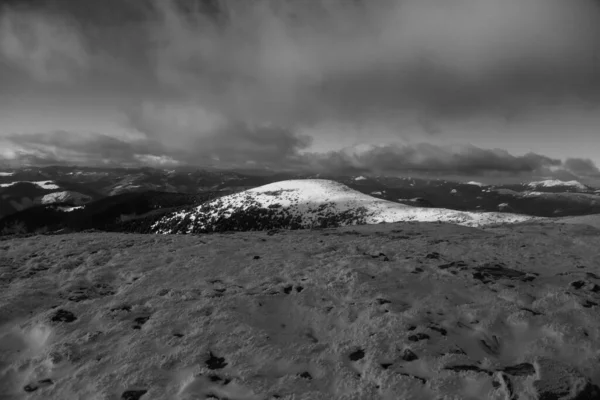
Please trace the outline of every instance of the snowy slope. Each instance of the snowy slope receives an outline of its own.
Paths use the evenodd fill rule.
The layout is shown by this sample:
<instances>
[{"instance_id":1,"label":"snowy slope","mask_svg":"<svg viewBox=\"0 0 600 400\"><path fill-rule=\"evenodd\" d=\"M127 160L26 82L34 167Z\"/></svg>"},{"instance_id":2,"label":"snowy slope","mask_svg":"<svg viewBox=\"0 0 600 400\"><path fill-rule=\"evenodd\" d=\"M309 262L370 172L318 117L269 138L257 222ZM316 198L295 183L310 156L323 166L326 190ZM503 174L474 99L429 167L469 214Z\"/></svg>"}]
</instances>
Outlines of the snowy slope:
<instances>
[{"instance_id":1,"label":"snowy slope","mask_svg":"<svg viewBox=\"0 0 600 400\"><path fill-rule=\"evenodd\" d=\"M1 241L0 259L0 399L47 400L186 400L199 399L262 400L506 400L562 399L595 400L600 399L600 341L598 247L600 231L582 225L530 224L521 227L501 226L484 230L443 224L404 223L341 228L321 231L240 232L229 235L179 236L86 233L16 237Z\"/></svg>"},{"instance_id":2,"label":"snowy slope","mask_svg":"<svg viewBox=\"0 0 600 400\"><path fill-rule=\"evenodd\" d=\"M77 192L71 191L62 191L51 193L46 195L41 198L41 204L46 204L63 203L67 202L79 205L86 203L91 201L91 197Z\"/></svg>"},{"instance_id":3,"label":"snowy slope","mask_svg":"<svg viewBox=\"0 0 600 400\"><path fill-rule=\"evenodd\" d=\"M203 204L190 210L176 212L167 216L156 222L152 228L155 233L196 233L227 230L257 230L279 228L291 229L317 227L328 227L361 224L375 224L385 222L410 221L446 222L469 226L479 226L500 223L511 223L527 221L534 218L517 214L461 212L455 210L413 207L372 197L349 188L343 184L327 180L310 179L308 180L292 180L278 182L217 199Z\"/></svg>"},{"instance_id":4,"label":"snowy slope","mask_svg":"<svg viewBox=\"0 0 600 400\"><path fill-rule=\"evenodd\" d=\"M541 181L531 182L526 185L532 188L537 188L544 187L548 188L557 187L568 187L579 190L588 190L589 188L585 185L575 180L570 181L552 180L545 180Z\"/></svg>"}]
</instances>

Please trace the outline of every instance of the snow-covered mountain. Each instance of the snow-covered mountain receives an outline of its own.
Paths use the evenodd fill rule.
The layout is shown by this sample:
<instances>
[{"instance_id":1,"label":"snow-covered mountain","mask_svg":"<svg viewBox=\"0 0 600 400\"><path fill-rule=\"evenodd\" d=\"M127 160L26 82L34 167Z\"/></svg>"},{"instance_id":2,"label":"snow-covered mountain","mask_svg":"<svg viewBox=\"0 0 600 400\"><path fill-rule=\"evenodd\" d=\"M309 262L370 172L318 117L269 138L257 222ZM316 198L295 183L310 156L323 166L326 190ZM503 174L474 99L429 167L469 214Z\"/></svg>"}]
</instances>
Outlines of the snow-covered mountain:
<instances>
[{"instance_id":1,"label":"snow-covered mountain","mask_svg":"<svg viewBox=\"0 0 600 400\"><path fill-rule=\"evenodd\" d=\"M156 222L151 229L156 233L197 233L230 230L260 230L277 228L292 229L316 227L328 227L361 224L375 224L385 222L409 221L446 222L469 226L480 226L499 223L515 223L534 219L528 216L503 213L462 212L449 209L414 207L372 197L354 190L340 183L328 180L307 179L277 182L213 200L196 207L167 215Z\"/></svg>"},{"instance_id":2,"label":"snow-covered mountain","mask_svg":"<svg viewBox=\"0 0 600 400\"><path fill-rule=\"evenodd\" d=\"M40 199L40 203L43 204L66 203L70 203L76 205L81 205L89 202L93 199L91 197L77 192L71 191L62 191L60 192L55 192L45 195Z\"/></svg>"},{"instance_id":3,"label":"snow-covered mountain","mask_svg":"<svg viewBox=\"0 0 600 400\"><path fill-rule=\"evenodd\" d=\"M575 180L570 181L554 180L545 180L541 181L536 181L528 183L527 186L534 189L541 188L570 188L574 190L587 191L591 189L589 187Z\"/></svg>"}]
</instances>

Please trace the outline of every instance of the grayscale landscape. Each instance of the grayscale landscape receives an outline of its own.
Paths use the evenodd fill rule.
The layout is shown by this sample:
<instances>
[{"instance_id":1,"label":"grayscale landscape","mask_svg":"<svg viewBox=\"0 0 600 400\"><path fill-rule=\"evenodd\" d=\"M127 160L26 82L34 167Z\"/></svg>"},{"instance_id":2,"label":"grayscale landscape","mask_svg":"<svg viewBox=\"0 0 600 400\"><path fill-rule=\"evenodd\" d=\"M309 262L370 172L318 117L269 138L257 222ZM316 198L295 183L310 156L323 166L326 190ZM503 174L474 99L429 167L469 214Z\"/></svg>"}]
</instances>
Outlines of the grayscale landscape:
<instances>
[{"instance_id":1,"label":"grayscale landscape","mask_svg":"<svg viewBox=\"0 0 600 400\"><path fill-rule=\"evenodd\" d=\"M600 1L587 0L0 0L0 400L600 400Z\"/></svg>"}]
</instances>

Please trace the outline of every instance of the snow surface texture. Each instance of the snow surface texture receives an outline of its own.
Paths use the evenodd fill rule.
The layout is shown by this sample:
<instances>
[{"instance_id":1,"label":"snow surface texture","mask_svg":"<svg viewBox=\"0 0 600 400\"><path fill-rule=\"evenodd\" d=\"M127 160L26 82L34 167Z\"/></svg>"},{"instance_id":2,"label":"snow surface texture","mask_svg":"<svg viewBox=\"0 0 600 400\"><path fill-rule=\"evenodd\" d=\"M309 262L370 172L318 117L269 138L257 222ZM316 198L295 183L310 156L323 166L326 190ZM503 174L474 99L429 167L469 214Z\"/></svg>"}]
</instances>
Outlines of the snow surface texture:
<instances>
[{"instance_id":1,"label":"snow surface texture","mask_svg":"<svg viewBox=\"0 0 600 400\"><path fill-rule=\"evenodd\" d=\"M481 226L502 223L515 223L535 219L529 216L501 213L487 213L465 212L443 209L414 207L375 198L351 189L340 183L328 180L308 179L283 181L270 184L210 201L190 210L176 212L165 217L155 223L152 229L157 233L197 233L227 230L260 230L278 228L294 229L301 228L343 226L347 225L387 223L402 221L448 222L469 226Z\"/></svg>"},{"instance_id":2,"label":"snow surface texture","mask_svg":"<svg viewBox=\"0 0 600 400\"><path fill-rule=\"evenodd\" d=\"M19 183L28 183L33 184L43 189L52 190L60 189L59 188L58 184L57 186L54 181L18 181L9 183L1 184L0 183L0 188L5 187L9 187L15 185Z\"/></svg>"},{"instance_id":3,"label":"snow surface texture","mask_svg":"<svg viewBox=\"0 0 600 400\"><path fill-rule=\"evenodd\" d=\"M8 400L228 399L233 400L506 400L563 399L560 393L600 383L600 320L598 316L600 274L599 231L583 225L527 224L478 229L446 224L400 223L331 229L177 236L94 233L16 238L0 242L0 398Z\"/></svg>"},{"instance_id":4,"label":"snow surface texture","mask_svg":"<svg viewBox=\"0 0 600 400\"><path fill-rule=\"evenodd\" d=\"M41 204L46 204L63 203L68 202L77 205L81 205L86 203L90 201L91 197L77 192L71 191L63 191L51 193L46 195L41 198Z\"/></svg>"},{"instance_id":5,"label":"snow surface texture","mask_svg":"<svg viewBox=\"0 0 600 400\"><path fill-rule=\"evenodd\" d=\"M14 174L14 172L0 172L0 177L4 177L13 176Z\"/></svg>"},{"instance_id":6,"label":"snow surface texture","mask_svg":"<svg viewBox=\"0 0 600 400\"><path fill-rule=\"evenodd\" d=\"M585 185L575 180L570 181L552 180L545 180L543 181L531 182L526 185L533 188L542 187L571 187L575 189L582 190L588 190L589 188Z\"/></svg>"}]
</instances>

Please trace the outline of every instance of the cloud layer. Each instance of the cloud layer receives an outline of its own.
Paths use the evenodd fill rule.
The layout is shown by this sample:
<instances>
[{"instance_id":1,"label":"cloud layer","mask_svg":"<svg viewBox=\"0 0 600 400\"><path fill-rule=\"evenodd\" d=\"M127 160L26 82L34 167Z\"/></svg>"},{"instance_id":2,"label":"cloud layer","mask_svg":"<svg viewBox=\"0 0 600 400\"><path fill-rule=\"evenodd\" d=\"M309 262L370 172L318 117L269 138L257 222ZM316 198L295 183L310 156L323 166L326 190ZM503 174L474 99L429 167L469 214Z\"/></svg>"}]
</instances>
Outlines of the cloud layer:
<instances>
[{"instance_id":1,"label":"cloud layer","mask_svg":"<svg viewBox=\"0 0 600 400\"><path fill-rule=\"evenodd\" d=\"M598 102L599 84L600 13L597 4L587 0L407 0L355 1L336 0L311 2L299 1L276 2L272 1L239 2L234 0L219 2L223 18L207 18L204 14L182 13L175 7L161 6L161 19L152 29L159 45L154 50L154 70L160 82L196 98L200 106L223 113L226 117L252 122L268 121L288 126L294 126L328 120L355 122L398 118L413 114L425 121L488 115L512 115L542 104L579 100Z\"/></svg>"},{"instance_id":2,"label":"cloud layer","mask_svg":"<svg viewBox=\"0 0 600 400\"><path fill-rule=\"evenodd\" d=\"M358 173L372 173L383 174L407 172L422 173L437 173L454 174L466 176L477 176L495 174L511 175L539 173L551 167L562 166L562 161L533 153L529 153L523 156L514 156L503 150L493 149L483 149L473 146L440 146L424 143L410 145L371 146L358 152L353 149L347 149L315 157L318 165L324 170L344 172L352 170Z\"/></svg>"},{"instance_id":3,"label":"cloud layer","mask_svg":"<svg viewBox=\"0 0 600 400\"><path fill-rule=\"evenodd\" d=\"M0 137L0 144L6 143L11 145L12 151L3 157L16 163L40 164L44 165L57 164L127 166L152 165L158 166L178 163L168 155L160 143L148 140L127 141L101 134L60 131L13 135Z\"/></svg>"},{"instance_id":4,"label":"cloud layer","mask_svg":"<svg viewBox=\"0 0 600 400\"><path fill-rule=\"evenodd\" d=\"M444 177L474 177L494 179L520 179L524 180L542 177L553 177L559 179L590 179L595 181L600 178L600 172L591 160L570 158L564 161L533 153L517 156L500 149L484 149L473 146L440 146L424 143L397 145L362 145L324 153L306 152L309 138L299 137L272 126L253 129L242 126L218 133L219 141L207 136L195 143L194 158L190 158L190 152L175 148L169 148L156 141L144 139L127 141L100 134L89 133L85 134L61 131L46 133L13 135L0 138L17 150L4 157L14 162L38 165L76 164L81 165L174 167L184 165L228 168L261 167L279 171L290 171L315 174L366 175L385 175L408 174L415 176Z\"/></svg>"},{"instance_id":5,"label":"cloud layer","mask_svg":"<svg viewBox=\"0 0 600 400\"><path fill-rule=\"evenodd\" d=\"M43 157L73 159L71 152L79 154L77 160L92 162L114 156L114 162L135 162L136 154L173 159L182 163L240 165L249 162L273 168L301 168L399 172L407 170L468 174L529 173L552 166L590 177L599 172L591 160L571 159L564 163L533 153L517 157L506 152L467 146L457 149L426 144L378 146L359 156L342 150L319 155L311 145L315 139L299 133L309 129L316 135L328 135L318 127L324 124L368 126L369 122L385 126L396 135L398 121L413 120L427 135L443 135L446 122L487 118L504 119L531 113L544 106L600 105L600 6L591 0L253 0L168 1L164 0L108 0L101 2L42 1L19 3L7 1L0 14L0 60L5 61L4 76L27 74L30 80L44 84L100 84L113 89L115 96L133 89L131 81L144 81L143 92L126 111L125 126L144 139L131 143L102 136L58 140L56 132L10 138L10 143L29 149L34 145L55 146L56 156L38 148Z\"/></svg>"}]
</instances>

